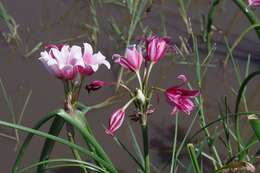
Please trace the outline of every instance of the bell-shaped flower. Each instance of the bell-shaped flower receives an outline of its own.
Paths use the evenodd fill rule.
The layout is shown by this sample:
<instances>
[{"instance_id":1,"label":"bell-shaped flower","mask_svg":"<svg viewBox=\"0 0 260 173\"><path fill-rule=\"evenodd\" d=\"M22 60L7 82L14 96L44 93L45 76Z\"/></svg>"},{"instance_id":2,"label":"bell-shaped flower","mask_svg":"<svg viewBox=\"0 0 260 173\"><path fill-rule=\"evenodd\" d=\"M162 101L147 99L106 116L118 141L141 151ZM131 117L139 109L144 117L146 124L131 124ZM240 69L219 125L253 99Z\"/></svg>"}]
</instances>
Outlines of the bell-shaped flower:
<instances>
[{"instance_id":1,"label":"bell-shaped flower","mask_svg":"<svg viewBox=\"0 0 260 173\"><path fill-rule=\"evenodd\" d=\"M81 74L84 75L90 75L97 71L100 65L104 64L109 70L110 68L110 64L106 59L106 58L101 52L95 53L93 53L93 49L91 45L88 43L84 43L84 51L83 56L84 66L80 67L79 69Z\"/></svg>"},{"instance_id":2,"label":"bell-shaped flower","mask_svg":"<svg viewBox=\"0 0 260 173\"><path fill-rule=\"evenodd\" d=\"M138 72L140 69L142 64L143 58L142 52L140 48L137 49L135 45L130 45L132 46L128 46L125 52L125 56L124 57L117 54L113 55L113 59L115 59L115 62L121 65L121 66L134 72Z\"/></svg>"},{"instance_id":3,"label":"bell-shaped flower","mask_svg":"<svg viewBox=\"0 0 260 173\"><path fill-rule=\"evenodd\" d=\"M109 126L107 130L106 128L106 133L110 135L114 136L115 131L120 128L124 120L125 114L125 109L123 108L119 108L121 109L116 110L112 115L109 120Z\"/></svg>"},{"instance_id":4,"label":"bell-shaped flower","mask_svg":"<svg viewBox=\"0 0 260 173\"><path fill-rule=\"evenodd\" d=\"M249 0L248 3L249 1L249 6L255 7L260 6L260 0Z\"/></svg>"},{"instance_id":5,"label":"bell-shaped flower","mask_svg":"<svg viewBox=\"0 0 260 173\"><path fill-rule=\"evenodd\" d=\"M169 49L170 47L169 42L170 44L170 39L168 37L164 37L152 36L150 37L145 39L146 47L146 60L149 61L153 62L157 62L164 57L166 53Z\"/></svg>"},{"instance_id":6,"label":"bell-shaped flower","mask_svg":"<svg viewBox=\"0 0 260 173\"><path fill-rule=\"evenodd\" d=\"M44 65L49 72L59 78L65 80L73 80L77 73L78 72L77 67L85 65L84 64L84 63L81 56L81 48L77 46L73 46L71 47L67 45L63 45L57 46L53 45L49 45L45 51L41 52L41 56L39 59Z\"/></svg>"},{"instance_id":7,"label":"bell-shaped flower","mask_svg":"<svg viewBox=\"0 0 260 173\"><path fill-rule=\"evenodd\" d=\"M174 86L170 88L166 89L165 94L168 103L174 107L171 114L174 115L175 115L177 111L181 111L189 115L191 115L190 114L194 107L194 104L191 99L192 99L199 95L199 91L197 90L193 90L183 89L182 87L187 81L186 77L184 75L180 75L179 74L178 79L182 80L182 82L180 85Z\"/></svg>"}]
</instances>

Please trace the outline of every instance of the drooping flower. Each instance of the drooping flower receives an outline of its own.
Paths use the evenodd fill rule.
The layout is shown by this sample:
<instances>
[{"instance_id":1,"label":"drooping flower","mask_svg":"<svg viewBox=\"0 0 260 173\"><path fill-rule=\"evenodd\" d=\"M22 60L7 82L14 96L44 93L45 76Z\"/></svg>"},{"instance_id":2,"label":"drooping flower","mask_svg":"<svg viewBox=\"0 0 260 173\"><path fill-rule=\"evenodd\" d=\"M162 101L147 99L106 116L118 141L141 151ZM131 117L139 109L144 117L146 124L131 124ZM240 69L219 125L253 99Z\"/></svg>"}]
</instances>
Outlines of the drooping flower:
<instances>
[{"instance_id":1,"label":"drooping flower","mask_svg":"<svg viewBox=\"0 0 260 173\"><path fill-rule=\"evenodd\" d=\"M189 115L191 115L190 114L194 107L194 104L191 99L192 99L199 95L199 91L197 90L193 90L183 89L182 87L187 81L187 79L185 75L180 75L179 74L178 79L182 80L182 83L179 85L168 88L165 92L166 100L167 98L168 103L174 107L171 114L174 115L175 115L177 111L181 111Z\"/></svg>"},{"instance_id":2,"label":"drooping flower","mask_svg":"<svg viewBox=\"0 0 260 173\"><path fill-rule=\"evenodd\" d=\"M136 72L140 70L142 64L143 58L142 52L141 49L135 47L137 46L134 45L130 45L132 46L128 46L126 50L125 55L124 57L117 54L113 55L113 59L114 58L116 63L120 64L121 66L134 72Z\"/></svg>"},{"instance_id":3,"label":"drooping flower","mask_svg":"<svg viewBox=\"0 0 260 173\"><path fill-rule=\"evenodd\" d=\"M249 6L255 7L260 6L260 0L249 0L248 3L249 1Z\"/></svg>"},{"instance_id":4,"label":"drooping flower","mask_svg":"<svg viewBox=\"0 0 260 173\"><path fill-rule=\"evenodd\" d=\"M150 37L145 39L146 47L146 60L148 61L157 62L164 57L166 53L169 49L170 47L169 42L170 44L170 39L168 37L164 37L152 36Z\"/></svg>"},{"instance_id":5,"label":"drooping flower","mask_svg":"<svg viewBox=\"0 0 260 173\"><path fill-rule=\"evenodd\" d=\"M95 53L93 55L93 50L92 46L88 43L84 43L84 51L83 56L84 66L80 67L80 73L84 75L90 75L97 71L100 65L104 64L109 70L110 68L110 64L106 59L106 58L101 52Z\"/></svg>"},{"instance_id":6,"label":"drooping flower","mask_svg":"<svg viewBox=\"0 0 260 173\"><path fill-rule=\"evenodd\" d=\"M41 56L39 59L44 65L49 72L59 78L66 80L73 80L77 73L78 72L77 67L85 65L80 54L79 55L79 51L81 51L81 48L77 46L73 46L71 47L67 45L63 45L57 46L53 45L49 45L45 51L41 52Z\"/></svg>"},{"instance_id":7,"label":"drooping flower","mask_svg":"<svg viewBox=\"0 0 260 173\"><path fill-rule=\"evenodd\" d=\"M109 120L109 127L110 128L106 129L106 133L110 135L114 136L115 131L119 128L120 128L124 120L125 114L125 109L123 108L119 108L121 109L116 110L112 115Z\"/></svg>"},{"instance_id":8,"label":"drooping flower","mask_svg":"<svg viewBox=\"0 0 260 173\"><path fill-rule=\"evenodd\" d=\"M87 87L85 87L89 94L91 91L95 91L99 89L104 86L109 86L113 85L113 83L101 81L102 80L95 80L93 81L89 84L85 86Z\"/></svg>"}]
</instances>

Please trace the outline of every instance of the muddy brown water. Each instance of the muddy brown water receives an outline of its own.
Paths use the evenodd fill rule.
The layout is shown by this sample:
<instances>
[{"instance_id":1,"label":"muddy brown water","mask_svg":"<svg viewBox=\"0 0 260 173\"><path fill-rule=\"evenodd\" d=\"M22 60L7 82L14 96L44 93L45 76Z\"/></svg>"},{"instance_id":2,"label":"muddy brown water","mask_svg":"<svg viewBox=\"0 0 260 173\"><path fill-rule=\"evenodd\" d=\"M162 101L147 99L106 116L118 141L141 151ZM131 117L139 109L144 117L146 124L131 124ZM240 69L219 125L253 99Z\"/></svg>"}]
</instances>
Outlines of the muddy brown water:
<instances>
[{"instance_id":1,"label":"muddy brown water","mask_svg":"<svg viewBox=\"0 0 260 173\"><path fill-rule=\"evenodd\" d=\"M63 105L63 87L61 82L47 73L42 64L37 60L40 49L28 59L24 59L24 55L38 43L55 43L85 34L82 38L75 39L68 43L81 45L85 41L90 40L86 30L79 25L92 22L88 1L78 0L28 0L24 1L10 0L4 0L4 5L19 25L19 31L23 43L18 47L8 45L2 37L0 41L0 76L13 103L15 114L19 115L26 97L31 89L32 95L22 121L23 125L31 127L45 114ZM208 69L202 91L205 97L207 121L216 119L218 112L218 104L224 95L228 95L228 101L233 107L235 98L230 88L239 89L232 66L224 69L221 63L227 54L223 38L220 34L215 38L217 49L212 63L216 66ZM160 102L156 106L156 111L150 119L150 131L151 155L154 165L159 168L166 167L162 172L169 172L167 165L170 160L171 142L174 122L174 118L169 115L171 109L164 101L163 95L160 95ZM136 172L136 164L130 160L126 153L116 145L112 138L104 133L103 124L106 125L111 112L122 103L91 112L86 115L97 138L120 171L130 173ZM178 45L178 35L185 35L185 30L175 2L176 1L167 0L162 4L156 1L144 19L144 24L150 26L154 32L160 32L161 14L165 13L166 28L168 33ZM108 58L112 62L110 57L114 52L116 42L109 39L113 34L107 16L114 16L120 25L128 24L126 11L113 5L105 5L97 8L98 17L101 30L99 37L97 49L102 51ZM219 10L215 23L218 29L229 32L229 39L231 43L248 26L248 22L244 16L238 12L237 8L231 1L225 1L225 5ZM176 83L176 75L185 73L194 85L195 70L192 65L184 65L173 63L170 59L166 59L156 66L152 74L152 84L167 87ZM242 75L244 73L247 56L251 52L252 60L250 71L259 70L260 58L260 43L254 32L250 32L235 51L235 58L239 63ZM9 173L16 155L14 141L0 137L0 173ZM113 88L106 88L88 95L86 91L82 92L80 99L85 104L90 105L97 104L115 93ZM199 31L199 21L201 14L205 14L208 8L208 1L202 0L194 0L190 12L195 33ZM27 151L23 161L23 167L38 160L43 139L36 137ZM248 104L250 110L259 110L259 80L255 80L248 88ZM110 81L115 81L117 77L118 65L113 65L110 73L105 67L101 67L97 73L87 79L88 82L94 79ZM0 97L0 110L1 120L12 121L2 91ZM71 157L71 151L62 145L57 144L52 155L53 158L66 157ZM191 117L182 115L180 119L180 140L191 123ZM118 131L118 135L129 147L131 142L130 135L125 122L123 127ZM57 173L74 172L80 172L76 169L64 168L52 171ZM251 132L246 123L242 123L245 138ZM140 143L140 130L137 123L132 123ZM13 135L13 130L6 128L0 127L0 132ZM199 124L195 123L192 133L199 129ZM206 163L206 172L211 171L211 165ZM1 22L1 31L6 31L5 25ZM25 137L25 133L19 133L22 141ZM41 130L47 130L49 125L45 125ZM223 159L225 152L221 150L221 155ZM181 158L185 159L187 155L183 153ZM128 113L132 113L131 108ZM201 48L202 53L204 48Z\"/></svg>"}]
</instances>

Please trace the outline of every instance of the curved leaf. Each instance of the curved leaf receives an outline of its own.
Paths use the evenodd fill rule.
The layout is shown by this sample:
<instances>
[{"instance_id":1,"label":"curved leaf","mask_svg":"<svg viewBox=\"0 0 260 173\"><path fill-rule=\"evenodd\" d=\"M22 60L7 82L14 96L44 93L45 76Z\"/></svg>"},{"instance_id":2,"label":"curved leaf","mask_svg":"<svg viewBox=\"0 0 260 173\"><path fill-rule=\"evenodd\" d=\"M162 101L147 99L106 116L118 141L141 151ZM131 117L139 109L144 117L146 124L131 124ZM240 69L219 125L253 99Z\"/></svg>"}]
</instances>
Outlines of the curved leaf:
<instances>
[{"instance_id":1,"label":"curved leaf","mask_svg":"<svg viewBox=\"0 0 260 173\"><path fill-rule=\"evenodd\" d=\"M259 22L259 21L256 15L248 6L248 4L247 4L242 0L233 0L234 3L241 9L244 14L248 19L252 25L260 23ZM260 27L256 27L258 28L255 28L255 30L257 34L258 38L260 38Z\"/></svg>"},{"instance_id":2,"label":"curved leaf","mask_svg":"<svg viewBox=\"0 0 260 173\"><path fill-rule=\"evenodd\" d=\"M102 159L91 152L80 146L70 142L62 138L54 136L44 132L30 128L24 126L18 125L11 123L10 123L3 121L0 120L0 125L8 127L13 128L26 132L39 136L47 138L53 140L57 142L65 145L71 148L75 149L84 154L85 154L91 158L97 161L98 162L102 163L102 165L109 171L107 172L113 173L117 173L117 172L113 166Z\"/></svg>"},{"instance_id":3,"label":"curved leaf","mask_svg":"<svg viewBox=\"0 0 260 173\"><path fill-rule=\"evenodd\" d=\"M73 163L80 164L77 166L85 166L87 169L99 172L102 171L100 172L108 173L107 171L102 168L99 167L91 163L78 160L70 159L49 159L51 160L46 160L39 162L36 163L28 166L22 169L21 170L19 173L22 173L27 171L36 167L39 167L41 165L45 165L57 163Z\"/></svg>"},{"instance_id":4,"label":"curved leaf","mask_svg":"<svg viewBox=\"0 0 260 173\"><path fill-rule=\"evenodd\" d=\"M16 159L12 169L12 173L17 173L18 170L21 163L22 158L25 152L25 151L30 143L32 138L34 135L33 133L29 133L21 146L16 157ZM52 112L43 117L43 118L32 128L36 130L38 129L49 120L53 118L53 117L57 115L58 112L62 110L60 109L57 110Z\"/></svg>"},{"instance_id":5,"label":"curved leaf","mask_svg":"<svg viewBox=\"0 0 260 173\"><path fill-rule=\"evenodd\" d=\"M248 118L249 121L251 126L254 131L256 136L257 136L259 141L260 141L260 119L255 115L250 115Z\"/></svg>"},{"instance_id":6,"label":"curved leaf","mask_svg":"<svg viewBox=\"0 0 260 173\"><path fill-rule=\"evenodd\" d=\"M40 162L47 160L48 160L51 153L55 144L55 141L48 139L46 139L44 144L43 147L39 161ZM53 120L53 122L48 133L55 136L59 136L61 130L62 130L65 120L58 116ZM42 164L37 167L37 173L43 173L45 168L47 167L47 164Z\"/></svg>"},{"instance_id":7,"label":"curved leaf","mask_svg":"<svg viewBox=\"0 0 260 173\"><path fill-rule=\"evenodd\" d=\"M260 71L255 71L257 72L254 72L250 74L245 78L240 87L238 93L236 100L235 111L235 130L236 128L235 132L237 139L238 143L237 141L237 147L239 152L241 151L241 147L240 143L241 145L240 128L240 122L239 115L237 115L239 107L242 97L244 93L244 91L249 82L257 76L260 75Z\"/></svg>"},{"instance_id":8,"label":"curved leaf","mask_svg":"<svg viewBox=\"0 0 260 173\"><path fill-rule=\"evenodd\" d=\"M68 114L63 110L63 111L58 113L59 116L61 117L67 122L77 129L80 133L84 139L86 143L87 144L94 148L95 154L96 154L113 167L113 172L117 172L117 171L113 165L112 161L109 158L100 145L96 140L92 134L90 133L88 129L89 129L88 125L86 123L85 114L79 111L74 114L76 115L71 116Z\"/></svg>"},{"instance_id":9,"label":"curved leaf","mask_svg":"<svg viewBox=\"0 0 260 173\"><path fill-rule=\"evenodd\" d=\"M46 139L41 153L40 159L39 161L41 162L45 160L48 160L51 153L55 144L55 141L48 139ZM64 125L64 119L60 117L56 117L53 122L49 131L49 134L51 134L55 136L59 136L60 132L62 129ZM84 104L78 102L77 105L77 109L78 109L85 114L90 110L90 107L85 106ZM39 165L36 172L39 173L43 173L45 168L47 165L42 164L40 165ZM89 128L88 128L89 130L91 129Z\"/></svg>"}]
</instances>

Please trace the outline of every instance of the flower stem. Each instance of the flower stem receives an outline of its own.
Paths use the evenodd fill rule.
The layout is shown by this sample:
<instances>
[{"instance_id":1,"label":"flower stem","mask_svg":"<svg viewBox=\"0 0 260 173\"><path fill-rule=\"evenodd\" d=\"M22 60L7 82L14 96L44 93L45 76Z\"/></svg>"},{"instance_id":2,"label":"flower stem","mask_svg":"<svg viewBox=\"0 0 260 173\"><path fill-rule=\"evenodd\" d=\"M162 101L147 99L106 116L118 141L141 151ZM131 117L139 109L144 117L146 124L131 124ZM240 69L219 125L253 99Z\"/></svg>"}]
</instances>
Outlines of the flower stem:
<instances>
[{"instance_id":1,"label":"flower stem","mask_svg":"<svg viewBox=\"0 0 260 173\"><path fill-rule=\"evenodd\" d=\"M146 87L148 84L149 79L152 68L154 64L154 62L151 62L151 63L145 76L144 82L145 82L144 86Z\"/></svg>"},{"instance_id":2,"label":"flower stem","mask_svg":"<svg viewBox=\"0 0 260 173\"><path fill-rule=\"evenodd\" d=\"M150 173L150 165L149 150L149 141L148 132L148 128L147 124L142 124L142 128L143 144L144 155L145 167L145 173Z\"/></svg>"},{"instance_id":3,"label":"flower stem","mask_svg":"<svg viewBox=\"0 0 260 173\"><path fill-rule=\"evenodd\" d=\"M142 82L139 71L137 72L136 73L140 87L141 91L143 88Z\"/></svg>"}]
</instances>

